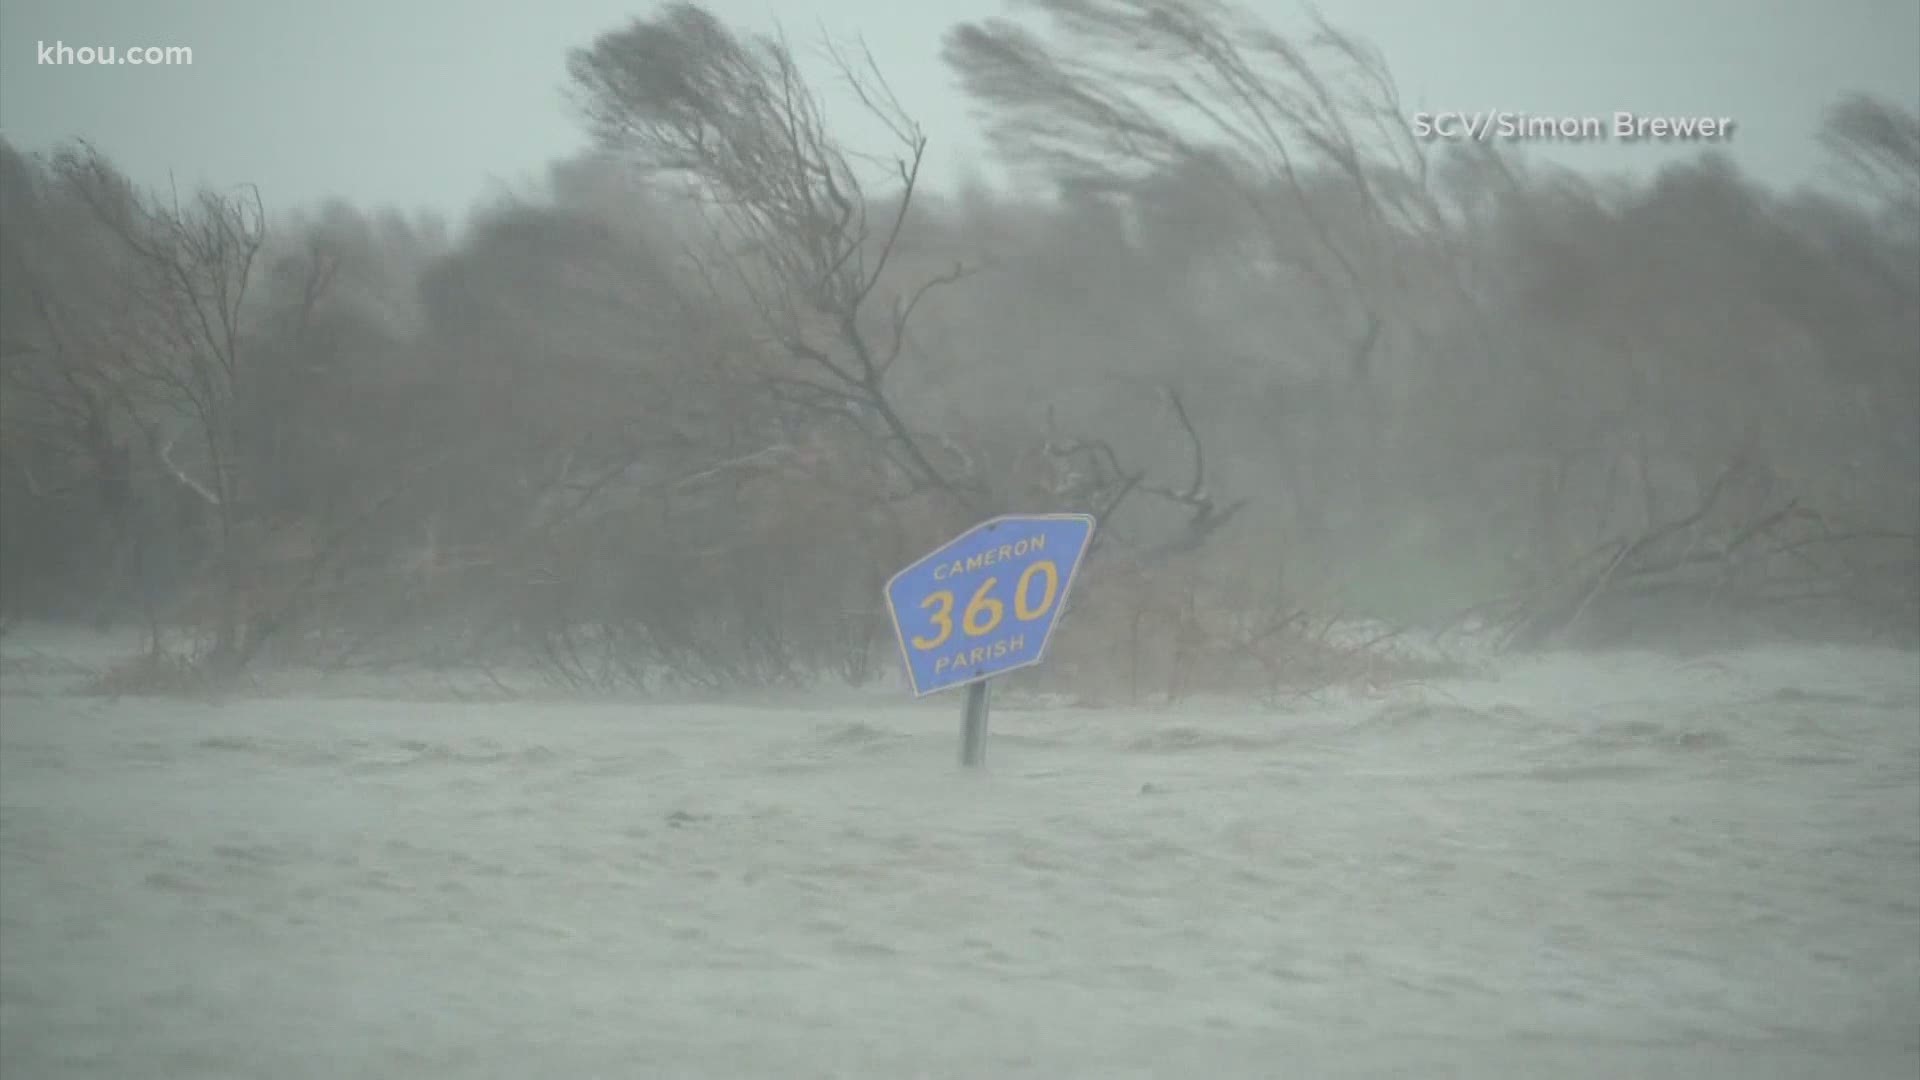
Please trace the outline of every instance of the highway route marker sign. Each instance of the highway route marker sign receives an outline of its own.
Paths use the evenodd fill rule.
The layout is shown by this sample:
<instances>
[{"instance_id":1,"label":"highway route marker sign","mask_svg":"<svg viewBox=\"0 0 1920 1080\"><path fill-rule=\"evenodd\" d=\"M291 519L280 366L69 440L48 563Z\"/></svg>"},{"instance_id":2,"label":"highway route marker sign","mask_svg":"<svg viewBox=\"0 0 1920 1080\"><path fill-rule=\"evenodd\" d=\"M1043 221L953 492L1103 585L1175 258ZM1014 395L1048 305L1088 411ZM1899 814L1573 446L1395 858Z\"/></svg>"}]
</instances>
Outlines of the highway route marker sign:
<instances>
[{"instance_id":1,"label":"highway route marker sign","mask_svg":"<svg viewBox=\"0 0 1920 1080\"><path fill-rule=\"evenodd\" d=\"M1058 625L1076 570L1086 554L1096 522L1086 514L1031 514L998 516L976 526L899 571L888 581L885 592L912 690L917 697L961 686L970 687L962 758L968 765L978 765L984 752L986 679L1041 662L1049 637Z\"/></svg>"}]
</instances>

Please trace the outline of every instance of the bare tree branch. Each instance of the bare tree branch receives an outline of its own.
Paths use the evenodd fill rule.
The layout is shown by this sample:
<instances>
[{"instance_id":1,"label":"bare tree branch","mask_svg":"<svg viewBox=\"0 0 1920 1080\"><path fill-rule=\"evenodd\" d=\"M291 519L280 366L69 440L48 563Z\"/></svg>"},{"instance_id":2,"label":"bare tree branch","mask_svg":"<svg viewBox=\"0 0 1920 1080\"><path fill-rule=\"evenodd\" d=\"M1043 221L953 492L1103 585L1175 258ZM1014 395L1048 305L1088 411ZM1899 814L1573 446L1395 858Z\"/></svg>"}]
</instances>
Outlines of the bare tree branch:
<instances>
[{"instance_id":1,"label":"bare tree branch","mask_svg":"<svg viewBox=\"0 0 1920 1080\"><path fill-rule=\"evenodd\" d=\"M221 506L221 500L217 493L204 484L189 476L171 457L173 442L169 440L159 448L158 457L173 477L211 506Z\"/></svg>"}]
</instances>

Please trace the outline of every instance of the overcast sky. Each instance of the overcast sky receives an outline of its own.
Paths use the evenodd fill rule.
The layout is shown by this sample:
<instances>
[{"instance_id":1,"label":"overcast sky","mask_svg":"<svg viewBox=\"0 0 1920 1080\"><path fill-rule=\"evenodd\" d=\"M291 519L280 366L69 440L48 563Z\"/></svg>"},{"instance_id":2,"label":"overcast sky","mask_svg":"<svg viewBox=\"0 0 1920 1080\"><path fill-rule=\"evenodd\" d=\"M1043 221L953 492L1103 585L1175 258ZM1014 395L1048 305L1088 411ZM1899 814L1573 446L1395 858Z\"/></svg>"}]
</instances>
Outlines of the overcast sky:
<instances>
[{"instance_id":1,"label":"overcast sky","mask_svg":"<svg viewBox=\"0 0 1920 1080\"><path fill-rule=\"evenodd\" d=\"M75 136L92 140L144 182L255 182L273 206L290 208L338 195L360 204L434 210L458 217L479 197L537 186L547 162L585 145L563 96L566 51L652 7L632 0L563 0L494 4L474 0L0 0L0 134L33 152ZM1371 39L1385 52L1410 110L1515 110L1541 115L1606 115L1616 110L1733 117L1739 125L1728 150L1745 168L1776 186L1819 181L1822 165L1813 138L1822 108L1840 93L1859 89L1920 105L1920 2L1909 0L1610 0L1578 4L1509 0L1324 0L1328 18ZM968 108L939 58L940 36L954 21L1002 12L1004 0L712 0L708 8L741 25L864 35L901 97L934 138L930 175L944 186L980 151ZM59 41L71 45L186 45L194 50L191 67L41 66L37 47ZM1578 167L1640 171L1659 156L1611 144L1562 151L1557 158ZM1251 3L1286 26L1302 11L1293 0Z\"/></svg>"}]
</instances>

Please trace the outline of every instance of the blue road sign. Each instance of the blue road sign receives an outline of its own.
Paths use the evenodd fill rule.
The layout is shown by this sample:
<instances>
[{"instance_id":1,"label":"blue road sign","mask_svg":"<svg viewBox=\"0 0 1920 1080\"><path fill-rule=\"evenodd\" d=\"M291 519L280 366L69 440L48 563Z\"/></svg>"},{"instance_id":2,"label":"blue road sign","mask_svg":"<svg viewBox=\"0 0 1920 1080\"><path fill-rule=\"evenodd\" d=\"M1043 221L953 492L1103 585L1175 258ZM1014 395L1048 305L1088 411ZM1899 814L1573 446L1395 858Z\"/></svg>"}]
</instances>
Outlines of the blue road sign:
<instances>
[{"instance_id":1,"label":"blue road sign","mask_svg":"<svg viewBox=\"0 0 1920 1080\"><path fill-rule=\"evenodd\" d=\"M922 696L1039 663L1050 635L1057 624L1074 574L1087 549L1096 522L1085 514L1002 515L982 523L895 574L885 593L915 695Z\"/></svg>"}]
</instances>

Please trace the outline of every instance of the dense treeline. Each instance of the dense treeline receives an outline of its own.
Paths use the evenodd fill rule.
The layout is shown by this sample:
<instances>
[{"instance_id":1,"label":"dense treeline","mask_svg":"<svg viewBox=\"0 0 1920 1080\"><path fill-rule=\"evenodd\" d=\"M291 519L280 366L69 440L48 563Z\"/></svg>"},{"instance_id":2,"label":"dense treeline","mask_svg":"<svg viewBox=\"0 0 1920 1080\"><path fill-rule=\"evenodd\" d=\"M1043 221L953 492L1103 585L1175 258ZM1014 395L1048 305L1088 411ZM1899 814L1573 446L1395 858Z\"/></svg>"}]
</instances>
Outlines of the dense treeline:
<instances>
[{"instance_id":1,"label":"dense treeline","mask_svg":"<svg viewBox=\"0 0 1920 1080\"><path fill-rule=\"evenodd\" d=\"M1853 189L1836 195L1768 192L1710 153L1632 185L1536 169L1501 148L1415 142L1380 57L1328 25L1291 38L1210 4L1030 3L1044 21L955 27L947 54L1027 193L928 190L918 171L927 137L886 91L883 57L833 52L862 125L896 141L881 158L849 146L787 50L680 4L584 44L568 64L596 152L554 166L544 196L480 207L462 229L349 207L271 208L269 191L144 192L84 143L33 156L0 146L0 607L6 616L142 623L160 652L186 630L208 671L278 660L336 663L527 658L574 685L742 684L871 673L890 662L877 596L887 573L954 528L994 510L1089 509L1104 523L1080 618L1050 677L1149 673L1167 691L1239 677L1299 678L1338 614L1427 621L1471 606L1515 644L1602 639L1691 624L1912 631L1920 605L1920 118L1884 101L1838 102L1819 136Z\"/></svg>"}]
</instances>

